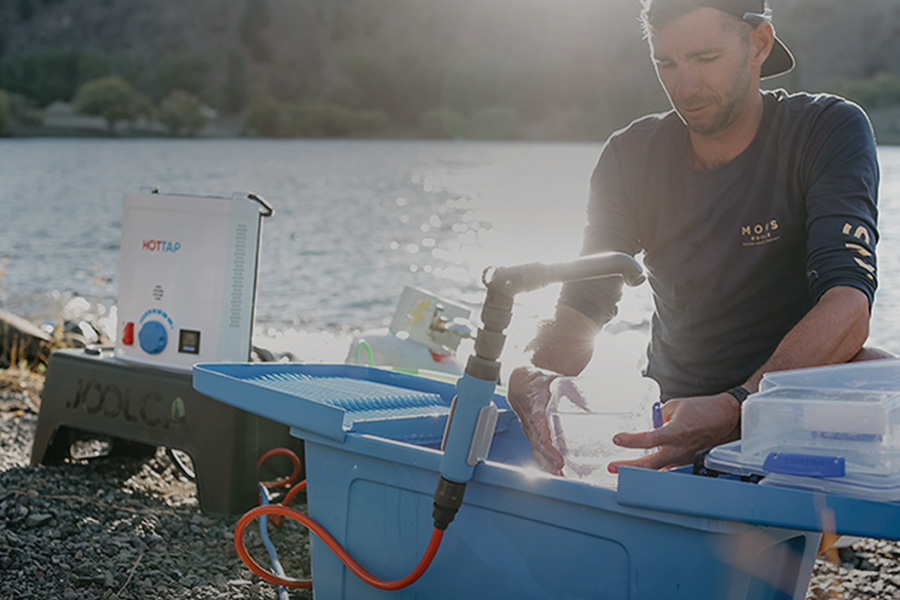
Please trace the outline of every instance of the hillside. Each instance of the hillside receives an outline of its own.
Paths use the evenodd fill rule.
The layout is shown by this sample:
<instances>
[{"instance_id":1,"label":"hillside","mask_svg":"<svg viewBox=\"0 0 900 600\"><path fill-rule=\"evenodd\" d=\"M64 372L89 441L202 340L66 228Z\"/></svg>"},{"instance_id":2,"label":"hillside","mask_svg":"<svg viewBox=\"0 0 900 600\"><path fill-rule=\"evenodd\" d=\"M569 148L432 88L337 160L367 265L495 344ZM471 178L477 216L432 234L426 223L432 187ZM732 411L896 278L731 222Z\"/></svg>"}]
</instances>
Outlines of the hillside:
<instances>
[{"instance_id":1,"label":"hillside","mask_svg":"<svg viewBox=\"0 0 900 600\"><path fill-rule=\"evenodd\" d=\"M173 89L186 89L223 114L254 114L250 128L262 133L302 133L310 120L338 121L352 118L377 134L428 134L429 122L437 135L466 134L464 119L473 119L498 137L602 138L612 129L645 112L667 107L651 68L637 22L639 0L363 0L9 0L0 4L0 88L24 95L38 109L55 101L70 101L81 83L102 75L120 75L157 103ZM790 75L771 81L771 87L849 92L881 73L900 74L900 4L893 0L772 0L778 32L798 57L798 68ZM876 107L900 102L898 97L878 98Z\"/></svg>"}]
</instances>

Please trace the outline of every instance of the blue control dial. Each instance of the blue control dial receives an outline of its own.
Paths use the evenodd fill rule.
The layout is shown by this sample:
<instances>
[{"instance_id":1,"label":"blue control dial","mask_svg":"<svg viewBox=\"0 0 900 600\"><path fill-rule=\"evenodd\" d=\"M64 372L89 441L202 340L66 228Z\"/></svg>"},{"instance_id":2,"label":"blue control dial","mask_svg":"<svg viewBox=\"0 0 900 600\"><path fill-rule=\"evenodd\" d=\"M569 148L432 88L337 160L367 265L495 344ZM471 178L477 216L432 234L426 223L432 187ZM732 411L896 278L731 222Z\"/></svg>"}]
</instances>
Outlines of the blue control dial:
<instances>
[{"instance_id":1,"label":"blue control dial","mask_svg":"<svg viewBox=\"0 0 900 600\"><path fill-rule=\"evenodd\" d=\"M149 354L158 354L164 350L167 344L167 332L165 326L161 323L157 321L148 321L142 325L138 335L140 347Z\"/></svg>"}]
</instances>

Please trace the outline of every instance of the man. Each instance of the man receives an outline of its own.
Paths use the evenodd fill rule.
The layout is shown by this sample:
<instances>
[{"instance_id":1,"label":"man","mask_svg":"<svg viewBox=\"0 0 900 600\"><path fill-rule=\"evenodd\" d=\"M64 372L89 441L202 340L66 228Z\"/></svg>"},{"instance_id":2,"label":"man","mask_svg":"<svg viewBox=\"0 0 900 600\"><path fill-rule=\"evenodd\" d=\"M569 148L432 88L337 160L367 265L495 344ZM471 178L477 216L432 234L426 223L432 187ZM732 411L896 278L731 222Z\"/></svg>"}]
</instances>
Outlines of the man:
<instances>
[{"instance_id":1,"label":"man","mask_svg":"<svg viewBox=\"0 0 900 600\"><path fill-rule=\"evenodd\" d=\"M878 165L872 128L861 108L835 97L760 91L760 79L790 71L795 60L775 34L765 0L645 0L642 18L656 72L674 110L635 121L607 141L592 179L583 254L605 251L642 252L655 303L646 374L661 385L664 426L654 431L616 434L614 443L627 448L659 448L640 459L611 463L609 470L616 473L619 465L662 468L690 463L697 451L738 438L741 402L757 389L764 372L874 358L878 353L864 349L876 279ZM545 413L552 378L580 373L592 358L594 337L615 314L622 282L611 279L564 285L553 321L543 324L531 346L533 367L520 367L511 374L509 398L531 440L535 458L552 472L560 474L564 459L552 445Z\"/></svg>"}]
</instances>

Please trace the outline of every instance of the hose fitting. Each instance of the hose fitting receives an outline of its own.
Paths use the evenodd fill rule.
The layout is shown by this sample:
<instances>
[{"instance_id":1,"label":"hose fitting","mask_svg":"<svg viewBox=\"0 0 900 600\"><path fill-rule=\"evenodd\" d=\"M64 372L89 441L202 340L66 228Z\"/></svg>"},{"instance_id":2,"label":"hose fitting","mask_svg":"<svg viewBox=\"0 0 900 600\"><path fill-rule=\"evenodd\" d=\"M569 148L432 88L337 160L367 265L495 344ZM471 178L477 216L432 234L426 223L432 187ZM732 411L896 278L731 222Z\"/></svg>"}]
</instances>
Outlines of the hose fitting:
<instances>
[{"instance_id":1,"label":"hose fitting","mask_svg":"<svg viewBox=\"0 0 900 600\"><path fill-rule=\"evenodd\" d=\"M434 527L442 531L446 529L453 520L462 503L466 487L466 483L459 483L453 482L441 477L437 486L434 496L433 511Z\"/></svg>"}]
</instances>

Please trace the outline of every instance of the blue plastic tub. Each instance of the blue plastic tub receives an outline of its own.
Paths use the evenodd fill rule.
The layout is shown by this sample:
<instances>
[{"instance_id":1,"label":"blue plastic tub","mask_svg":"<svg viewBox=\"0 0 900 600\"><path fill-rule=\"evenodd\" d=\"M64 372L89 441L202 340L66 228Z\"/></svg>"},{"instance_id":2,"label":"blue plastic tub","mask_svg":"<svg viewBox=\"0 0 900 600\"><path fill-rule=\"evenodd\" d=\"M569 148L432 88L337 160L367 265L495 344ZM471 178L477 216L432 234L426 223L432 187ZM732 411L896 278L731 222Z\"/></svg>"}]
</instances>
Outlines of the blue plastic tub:
<instances>
[{"instance_id":1,"label":"blue plastic tub","mask_svg":"<svg viewBox=\"0 0 900 600\"><path fill-rule=\"evenodd\" d=\"M488 461L477 467L461 508L428 572L412 586L395 592L378 591L359 580L315 537L311 545L314 590L317 600L381 598L439 598L685 600L803 600L819 542L824 503L810 493L675 473L623 469L618 492L543 474L534 467L529 446L511 412L503 411ZM209 364L195 366L194 385L201 393L292 426L292 434L305 440L309 512L367 569L383 579L401 579L418 563L432 533L432 497L439 475L439 441L454 392L453 384L382 370L348 365L248 365ZM838 515L848 532L868 532L882 524ZM880 514L900 522L895 504ZM850 504L839 509L852 514L859 505ZM893 523L885 537L900 534Z\"/></svg>"}]
</instances>

